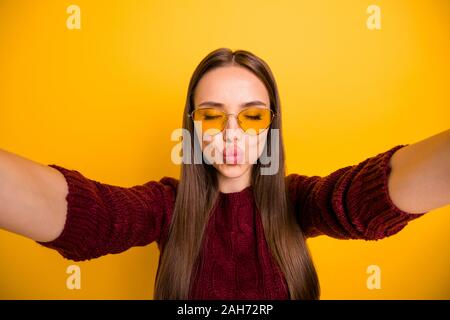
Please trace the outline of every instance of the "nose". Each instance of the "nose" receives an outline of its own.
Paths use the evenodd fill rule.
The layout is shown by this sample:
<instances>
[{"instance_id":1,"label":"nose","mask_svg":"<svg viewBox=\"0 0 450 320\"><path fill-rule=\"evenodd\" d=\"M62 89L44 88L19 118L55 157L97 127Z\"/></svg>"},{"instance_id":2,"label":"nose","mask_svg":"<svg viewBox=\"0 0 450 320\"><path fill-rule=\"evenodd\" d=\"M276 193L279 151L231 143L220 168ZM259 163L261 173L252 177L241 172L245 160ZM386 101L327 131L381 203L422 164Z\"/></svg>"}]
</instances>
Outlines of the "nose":
<instances>
[{"instance_id":1,"label":"nose","mask_svg":"<svg viewBox=\"0 0 450 320\"><path fill-rule=\"evenodd\" d=\"M238 123L238 121L236 115L234 115L230 114L228 117L223 136L224 137L224 141L229 141L233 142L240 139L242 132L240 131L242 131Z\"/></svg>"}]
</instances>

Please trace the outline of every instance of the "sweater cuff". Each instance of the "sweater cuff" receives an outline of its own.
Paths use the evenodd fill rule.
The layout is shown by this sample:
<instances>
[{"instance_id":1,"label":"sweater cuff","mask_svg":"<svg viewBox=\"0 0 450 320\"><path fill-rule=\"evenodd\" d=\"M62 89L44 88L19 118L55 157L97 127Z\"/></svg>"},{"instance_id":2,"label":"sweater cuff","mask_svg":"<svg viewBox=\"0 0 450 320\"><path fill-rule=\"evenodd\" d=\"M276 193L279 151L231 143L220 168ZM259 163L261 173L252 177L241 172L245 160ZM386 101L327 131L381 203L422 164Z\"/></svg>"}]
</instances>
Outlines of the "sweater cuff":
<instances>
[{"instance_id":1,"label":"sweater cuff","mask_svg":"<svg viewBox=\"0 0 450 320\"><path fill-rule=\"evenodd\" d=\"M62 232L56 239L47 242L35 241L42 246L53 249L60 253L65 258L75 261L90 260L92 253L88 253L88 248L83 245L84 241L83 235L86 233L86 229L93 229L93 226L90 225L91 217L89 217L89 210L87 206L93 201L85 196L92 193L93 185L86 183L86 179L82 174L75 170L69 170L55 164L48 165L48 166L60 171L65 178L68 185L68 193L66 197L67 205L67 212L64 227Z\"/></svg>"},{"instance_id":2,"label":"sweater cuff","mask_svg":"<svg viewBox=\"0 0 450 320\"><path fill-rule=\"evenodd\" d=\"M406 212L400 209L393 203L388 191L388 178L391 171L390 160L393 154L399 149L409 145L398 145L385 152L379 154L374 157L370 158L366 164L366 169L363 175L358 178L359 182L353 186L359 189L360 199L367 199L364 202L358 201L348 204L351 208L350 212L357 212L361 213L361 217L356 217L356 221L359 221L360 225L365 226L364 235L364 239L369 240L378 240L395 234L401 230L407 225L409 221L416 219L424 215L427 211L420 213L412 213ZM371 208L366 208L368 203Z\"/></svg>"}]
</instances>

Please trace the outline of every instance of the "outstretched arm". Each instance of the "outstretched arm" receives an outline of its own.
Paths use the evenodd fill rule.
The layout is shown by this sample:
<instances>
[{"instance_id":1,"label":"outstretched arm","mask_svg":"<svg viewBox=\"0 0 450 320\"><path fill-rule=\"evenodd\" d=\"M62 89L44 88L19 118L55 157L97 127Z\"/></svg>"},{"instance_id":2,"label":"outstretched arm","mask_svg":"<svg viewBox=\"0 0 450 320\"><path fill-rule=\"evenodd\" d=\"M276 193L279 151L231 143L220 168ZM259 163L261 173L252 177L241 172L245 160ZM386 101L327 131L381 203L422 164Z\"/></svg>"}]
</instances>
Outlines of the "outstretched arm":
<instances>
[{"instance_id":1,"label":"outstretched arm","mask_svg":"<svg viewBox=\"0 0 450 320\"><path fill-rule=\"evenodd\" d=\"M389 194L394 204L402 210L411 213L420 213L441 207L450 204L450 129L420 141L397 150L390 159L391 173L388 179L388 186Z\"/></svg>"},{"instance_id":2,"label":"outstretched arm","mask_svg":"<svg viewBox=\"0 0 450 320\"><path fill-rule=\"evenodd\" d=\"M427 212L426 210L415 214L400 209L393 202L388 191L388 179L391 173L390 161L394 153L409 145L396 145L388 150L377 154L358 163L338 169L323 177L317 176L308 176L296 174L290 174L287 178L290 196L302 230L306 237L313 237L321 235L326 235L340 239L354 239L377 240L396 234L406 226L409 222L418 218Z\"/></svg>"},{"instance_id":3,"label":"outstretched arm","mask_svg":"<svg viewBox=\"0 0 450 320\"><path fill-rule=\"evenodd\" d=\"M67 205L65 198L68 192L67 185L63 175L55 169L33 161L12 153L0 149L0 229L4 229L27 237L35 240L44 241L49 241L55 239L62 231L66 217Z\"/></svg>"},{"instance_id":4,"label":"outstretched arm","mask_svg":"<svg viewBox=\"0 0 450 320\"><path fill-rule=\"evenodd\" d=\"M75 170L62 167L54 164L44 165L5 151L0 150L0 228L31 238L46 247L56 250L65 258L80 261L96 258L107 254L120 253L134 246L142 246L155 241L160 241L163 234L167 234L176 193L177 180L166 176L158 181L149 181L143 184L130 187L115 186L90 179Z\"/></svg>"}]
</instances>

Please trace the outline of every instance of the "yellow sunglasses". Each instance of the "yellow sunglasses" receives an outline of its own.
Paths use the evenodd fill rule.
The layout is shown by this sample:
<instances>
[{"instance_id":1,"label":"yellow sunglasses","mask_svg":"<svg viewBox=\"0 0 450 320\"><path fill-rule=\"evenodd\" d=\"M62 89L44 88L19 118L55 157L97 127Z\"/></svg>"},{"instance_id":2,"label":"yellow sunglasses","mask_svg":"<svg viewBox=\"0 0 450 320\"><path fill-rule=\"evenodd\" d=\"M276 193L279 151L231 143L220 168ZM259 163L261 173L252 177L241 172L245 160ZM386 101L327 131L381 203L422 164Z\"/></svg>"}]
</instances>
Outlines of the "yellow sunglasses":
<instances>
[{"instance_id":1,"label":"yellow sunglasses","mask_svg":"<svg viewBox=\"0 0 450 320\"><path fill-rule=\"evenodd\" d=\"M228 116L235 116L240 127L246 134L253 135L257 135L269 127L273 119L276 115L270 108L249 107L240 111L237 115L233 114L228 114L217 108L198 108L187 115L194 120L193 121L200 121L202 126L202 131L210 135L214 135L224 130L228 121Z\"/></svg>"}]
</instances>

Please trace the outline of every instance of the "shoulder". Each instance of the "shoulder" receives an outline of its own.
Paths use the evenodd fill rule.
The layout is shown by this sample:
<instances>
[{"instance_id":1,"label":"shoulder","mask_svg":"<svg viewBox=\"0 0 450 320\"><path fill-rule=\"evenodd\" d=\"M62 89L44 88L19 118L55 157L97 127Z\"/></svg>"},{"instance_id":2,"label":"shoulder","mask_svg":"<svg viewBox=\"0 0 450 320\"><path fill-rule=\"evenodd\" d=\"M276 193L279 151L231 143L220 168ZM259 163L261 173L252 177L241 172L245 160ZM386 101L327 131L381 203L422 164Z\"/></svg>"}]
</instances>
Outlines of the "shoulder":
<instances>
[{"instance_id":1,"label":"shoulder","mask_svg":"<svg viewBox=\"0 0 450 320\"><path fill-rule=\"evenodd\" d=\"M168 177L166 176L162 178L158 181L168 190L176 194L179 182L179 180L173 177Z\"/></svg>"}]
</instances>

